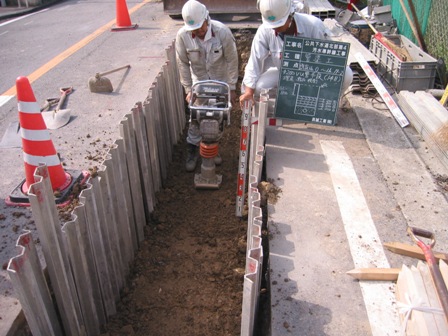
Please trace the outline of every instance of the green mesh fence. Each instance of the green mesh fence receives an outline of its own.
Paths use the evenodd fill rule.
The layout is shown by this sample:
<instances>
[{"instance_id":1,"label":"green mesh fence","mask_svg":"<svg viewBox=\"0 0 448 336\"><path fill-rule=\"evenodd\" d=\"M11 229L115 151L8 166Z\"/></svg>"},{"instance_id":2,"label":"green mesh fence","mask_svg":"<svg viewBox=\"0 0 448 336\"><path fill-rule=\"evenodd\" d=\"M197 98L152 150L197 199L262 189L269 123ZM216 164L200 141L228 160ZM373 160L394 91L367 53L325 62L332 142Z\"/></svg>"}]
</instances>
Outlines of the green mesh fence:
<instances>
[{"instance_id":1,"label":"green mesh fence","mask_svg":"<svg viewBox=\"0 0 448 336\"><path fill-rule=\"evenodd\" d=\"M397 26L400 34L405 36L415 43L417 42L416 38L415 38L410 25L402 8L401 2L405 5L410 16L412 20L413 19L411 10L410 10L408 2L409 0L383 0L383 5L391 5L392 14L393 18L397 21ZM428 21L430 14L431 8L431 4L439 0L414 0L413 2L414 6L418 19L421 30L424 36L428 25ZM440 0L445 1L447 0Z\"/></svg>"},{"instance_id":2,"label":"green mesh fence","mask_svg":"<svg viewBox=\"0 0 448 336\"><path fill-rule=\"evenodd\" d=\"M448 62L448 0L432 0L432 7L430 12L429 21L424 38L428 48L428 53L437 58L443 58L447 64Z\"/></svg>"}]
</instances>

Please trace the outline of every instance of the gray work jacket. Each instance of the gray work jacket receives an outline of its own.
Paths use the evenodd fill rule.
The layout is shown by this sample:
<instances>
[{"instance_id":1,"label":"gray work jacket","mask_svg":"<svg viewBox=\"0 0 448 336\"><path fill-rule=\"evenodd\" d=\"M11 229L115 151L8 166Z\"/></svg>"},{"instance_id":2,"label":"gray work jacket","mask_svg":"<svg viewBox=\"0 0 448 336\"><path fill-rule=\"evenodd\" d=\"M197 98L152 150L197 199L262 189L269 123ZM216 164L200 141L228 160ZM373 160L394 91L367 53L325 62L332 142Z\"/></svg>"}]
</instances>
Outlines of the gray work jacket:
<instances>
[{"instance_id":1,"label":"gray work jacket","mask_svg":"<svg viewBox=\"0 0 448 336\"><path fill-rule=\"evenodd\" d=\"M230 29L219 21L210 20L209 29L211 29L208 39L203 43L190 32L183 27L178 31L175 44L176 48L176 56L182 84L187 94L191 91L191 87L194 82L207 79L222 81L228 84L231 90L235 90L236 85L238 78L238 57L235 40Z\"/></svg>"},{"instance_id":2,"label":"gray work jacket","mask_svg":"<svg viewBox=\"0 0 448 336\"><path fill-rule=\"evenodd\" d=\"M258 29L252 43L250 57L246 66L243 81L243 85L254 89L261 74L267 69L263 67L263 61L264 63L269 56L269 64L280 69L280 62L283 45L283 41L280 36L275 33L274 29L268 27L262 24ZM298 13L294 13L294 19L296 24L298 37L302 37L320 39L326 39L331 33L324 25L321 20L311 15Z\"/></svg>"}]
</instances>

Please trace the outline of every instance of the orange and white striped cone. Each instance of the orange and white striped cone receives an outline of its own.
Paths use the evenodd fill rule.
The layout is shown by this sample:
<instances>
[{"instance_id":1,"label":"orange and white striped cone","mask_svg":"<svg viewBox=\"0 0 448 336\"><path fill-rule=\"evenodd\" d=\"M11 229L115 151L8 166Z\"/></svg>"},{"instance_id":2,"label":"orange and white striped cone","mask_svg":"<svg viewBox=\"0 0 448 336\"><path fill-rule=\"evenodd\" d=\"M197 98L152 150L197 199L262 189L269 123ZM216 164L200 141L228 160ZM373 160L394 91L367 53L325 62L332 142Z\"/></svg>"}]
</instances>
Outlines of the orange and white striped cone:
<instances>
[{"instance_id":1,"label":"orange and white striped cone","mask_svg":"<svg viewBox=\"0 0 448 336\"><path fill-rule=\"evenodd\" d=\"M64 189L70 184L71 176L66 174L62 166L41 113L35 97L27 77L19 77L16 81L16 85L19 115L19 120L21 128L22 145L23 151L26 181L22 188L23 193L27 193L29 187L34 181L34 173L36 168L41 164L47 165L53 190Z\"/></svg>"},{"instance_id":2,"label":"orange and white striped cone","mask_svg":"<svg viewBox=\"0 0 448 336\"><path fill-rule=\"evenodd\" d=\"M75 182L79 180L80 176L74 179L72 175L66 172L63 168L50 136L49 132L44 121L35 97L27 77L18 77L16 81L16 87L18 104L20 128L25 170L25 179L11 194L8 201L14 205L18 203L26 203L23 205L28 205L29 201L27 195L30 185L35 183L34 176L35 171L38 166L44 164L47 166L53 191L58 191L60 197L56 197L57 204L65 199L67 194Z\"/></svg>"},{"instance_id":3,"label":"orange and white striped cone","mask_svg":"<svg viewBox=\"0 0 448 336\"><path fill-rule=\"evenodd\" d=\"M135 29L139 26L136 24L132 24L130 18L126 2L126 0L116 0L116 25L110 30L114 31L125 30L130 30Z\"/></svg>"}]
</instances>

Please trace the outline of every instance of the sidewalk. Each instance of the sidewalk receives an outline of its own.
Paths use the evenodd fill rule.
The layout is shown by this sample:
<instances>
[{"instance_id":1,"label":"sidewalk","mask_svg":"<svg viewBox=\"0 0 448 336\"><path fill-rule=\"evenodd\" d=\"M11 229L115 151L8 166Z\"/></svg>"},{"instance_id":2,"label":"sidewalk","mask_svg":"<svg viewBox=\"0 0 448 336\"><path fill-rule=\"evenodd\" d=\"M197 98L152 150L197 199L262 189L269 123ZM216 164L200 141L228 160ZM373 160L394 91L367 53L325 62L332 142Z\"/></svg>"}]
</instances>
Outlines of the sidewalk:
<instances>
[{"instance_id":1,"label":"sidewalk","mask_svg":"<svg viewBox=\"0 0 448 336\"><path fill-rule=\"evenodd\" d=\"M0 21L5 20L32 13L50 6L58 2L60 2L60 0L53 0L39 6L29 6L28 8L24 6L19 7L17 6L8 6L4 7L0 6Z\"/></svg>"},{"instance_id":2,"label":"sidewalk","mask_svg":"<svg viewBox=\"0 0 448 336\"><path fill-rule=\"evenodd\" d=\"M0 20L2 20L12 18L18 16L27 14L36 9L37 8L28 8L20 7L22 8L16 7L0 7Z\"/></svg>"},{"instance_id":3,"label":"sidewalk","mask_svg":"<svg viewBox=\"0 0 448 336\"><path fill-rule=\"evenodd\" d=\"M271 321L272 335L292 335L299 330L305 335L396 335L401 328L395 304L394 282L373 282L353 280L346 272L355 268L401 268L403 264L416 266L417 260L393 254L383 248L382 243L394 241L413 244L405 231L408 225L435 232L438 250L448 250L446 227L448 219L448 206L445 196L439 190L431 173L446 174L446 170L421 141L412 126L402 129L388 111L374 108L369 100L350 93L347 97L353 110L338 111L338 124L332 127L284 121L283 126L266 130L266 174L282 191L278 202L269 205L268 214L270 264Z\"/></svg>"}]
</instances>

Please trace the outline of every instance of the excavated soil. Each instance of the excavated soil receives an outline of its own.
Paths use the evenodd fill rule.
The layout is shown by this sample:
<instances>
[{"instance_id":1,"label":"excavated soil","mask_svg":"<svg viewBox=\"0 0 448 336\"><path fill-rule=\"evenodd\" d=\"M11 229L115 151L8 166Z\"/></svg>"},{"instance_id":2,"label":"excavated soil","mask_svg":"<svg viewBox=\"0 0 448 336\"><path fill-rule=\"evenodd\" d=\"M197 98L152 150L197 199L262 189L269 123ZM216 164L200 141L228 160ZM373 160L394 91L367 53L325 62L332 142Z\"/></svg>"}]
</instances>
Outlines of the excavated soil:
<instances>
[{"instance_id":1,"label":"excavated soil","mask_svg":"<svg viewBox=\"0 0 448 336\"><path fill-rule=\"evenodd\" d=\"M194 185L194 174L185 172L185 138L174 148L173 157L163 189L157 194L157 205L150 221L146 227L146 238L136 256L127 287L123 291L117 314L112 317L103 335L115 336L122 335L162 336L185 335L193 336L198 335L240 335L244 268L245 264L247 217L240 218L235 216L241 116L241 110L237 105L231 113L231 125L225 127L220 144L220 153L223 159L222 165L217 168L217 173L222 175L222 184L219 190L195 190ZM235 35L240 55L240 78L244 68L249 53L252 34L250 31L236 31ZM261 299L262 305L267 301L263 294ZM201 171L199 163L195 172ZM266 329L261 321L261 329Z\"/></svg>"},{"instance_id":2,"label":"excavated soil","mask_svg":"<svg viewBox=\"0 0 448 336\"><path fill-rule=\"evenodd\" d=\"M243 279L246 247L245 240L246 222L235 216L236 170L238 162L238 128L235 124L226 130L220 146L223 163L216 171L224 177L220 190L195 190L193 183L194 174L184 172L185 152L183 144L176 146L172 165L169 170L165 188L157 196L158 204L150 222L146 227L146 239L136 257L130 284L124 291L117 315L113 317L107 328L111 336L123 334L123 328L128 330L132 328L135 335L238 335L240 327ZM233 111L234 122L238 120L239 111Z\"/></svg>"}]
</instances>

